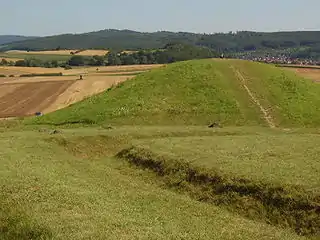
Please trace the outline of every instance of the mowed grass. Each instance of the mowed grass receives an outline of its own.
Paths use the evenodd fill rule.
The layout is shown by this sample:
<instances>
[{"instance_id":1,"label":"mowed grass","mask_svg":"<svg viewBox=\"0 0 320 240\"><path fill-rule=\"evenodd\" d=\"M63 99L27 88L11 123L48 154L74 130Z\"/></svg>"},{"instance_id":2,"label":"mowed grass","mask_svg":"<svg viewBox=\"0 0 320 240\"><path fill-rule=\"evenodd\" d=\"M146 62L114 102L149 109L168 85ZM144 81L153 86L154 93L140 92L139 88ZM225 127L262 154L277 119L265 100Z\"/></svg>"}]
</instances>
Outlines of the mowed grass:
<instances>
[{"instance_id":1,"label":"mowed grass","mask_svg":"<svg viewBox=\"0 0 320 240\"><path fill-rule=\"evenodd\" d=\"M258 100L264 109L269 112L275 125L279 127L315 127L320 125L320 112L316 109L320 109L320 85L307 81L291 72L268 65L238 60L197 60L171 64L139 75L135 78L92 98L83 101L68 108L34 120L33 123L62 124L78 122L98 124L106 123L113 124L166 125L205 125L216 121L225 126L268 126L259 107L250 97L235 70L239 72L245 79L245 83Z\"/></svg>"},{"instance_id":2,"label":"mowed grass","mask_svg":"<svg viewBox=\"0 0 320 240\"><path fill-rule=\"evenodd\" d=\"M273 120L277 126L294 127L299 127L303 126L308 127L316 127L320 125L320 112L317 110L320 109L320 85L307 80L288 70L278 68L274 66L261 63L256 63L252 62L231 60L230 63L243 75L246 80L247 85L258 99L265 109L267 109L271 116L273 116Z\"/></svg>"},{"instance_id":3,"label":"mowed grass","mask_svg":"<svg viewBox=\"0 0 320 240\"><path fill-rule=\"evenodd\" d=\"M2 150L0 154L0 179L1 183L0 206L0 239L7 239L187 239L302 239L288 230L284 230L259 222L252 221L213 205L199 202L185 195L176 193L162 187L153 175L132 167L124 162L112 157L118 146L122 144L129 129L136 134L143 135L143 129L124 128L118 130L86 129L64 130L58 135L50 135L45 131L40 133L33 131L6 131L1 134L0 139ZM150 137L161 129L155 129L146 131L144 135ZM90 141L83 145L83 136L89 137ZM97 148L92 142L99 143ZM174 132L173 128L167 134Z\"/></svg>"}]
</instances>

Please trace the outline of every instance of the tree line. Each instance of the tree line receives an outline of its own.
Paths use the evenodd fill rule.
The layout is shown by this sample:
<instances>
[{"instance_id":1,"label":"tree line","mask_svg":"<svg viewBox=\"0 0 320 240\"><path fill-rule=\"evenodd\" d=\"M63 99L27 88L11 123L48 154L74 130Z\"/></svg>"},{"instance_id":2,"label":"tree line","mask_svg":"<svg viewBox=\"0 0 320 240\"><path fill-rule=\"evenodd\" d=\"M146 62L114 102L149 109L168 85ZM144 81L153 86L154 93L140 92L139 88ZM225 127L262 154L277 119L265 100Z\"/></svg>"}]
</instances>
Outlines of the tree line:
<instances>
[{"instance_id":1,"label":"tree line","mask_svg":"<svg viewBox=\"0 0 320 240\"><path fill-rule=\"evenodd\" d=\"M220 53L231 53L262 50L272 50L295 49L294 55L305 58L318 58L320 55L320 31L275 32L270 33L243 31L225 33L205 34L199 34L184 32L173 32L163 31L151 33L145 33L127 30L118 30L110 29L100 31L82 34L68 34L46 37L37 38L8 44L2 48L3 51L8 50L27 50L31 51L40 50L53 50L58 47L62 49L113 49L117 51L121 49L131 50L152 49L158 49L168 43L175 41L195 46L201 46L210 48Z\"/></svg>"},{"instance_id":2,"label":"tree line","mask_svg":"<svg viewBox=\"0 0 320 240\"><path fill-rule=\"evenodd\" d=\"M171 43L164 46L164 48L156 50L142 50L132 53L128 53L121 51L117 51L113 50L108 52L105 56L85 56L75 55L71 56L69 60L64 62L52 61L43 61L39 59L34 59L34 58L16 61L13 65L15 66L30 67L44 67L51 68L60 67L69 68L73 66L105 66L124 65L147 64L163 64L194 59L201 59L217 57L218 53L209 48L189 45L180 43ZM0 62L1 65L9 65L9 62L4 59Z\"/></svg>"}]
</instances>

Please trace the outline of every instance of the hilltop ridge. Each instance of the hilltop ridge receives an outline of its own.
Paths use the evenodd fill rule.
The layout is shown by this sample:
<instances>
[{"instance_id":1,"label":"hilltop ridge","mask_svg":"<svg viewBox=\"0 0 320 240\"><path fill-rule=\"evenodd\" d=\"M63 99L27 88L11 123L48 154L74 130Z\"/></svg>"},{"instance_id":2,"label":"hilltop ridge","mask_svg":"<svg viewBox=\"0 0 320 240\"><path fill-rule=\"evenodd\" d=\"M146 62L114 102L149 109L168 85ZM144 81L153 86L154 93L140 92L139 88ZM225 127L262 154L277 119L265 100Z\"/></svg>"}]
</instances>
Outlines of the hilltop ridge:
<instances>
[{"instance_id":1,"label":"hilltop ridge","mask_svg":"<svg viewBox=\"0 0 320 240\"><path fill-rule=\"evenodd\" d=\"M320 126L320 113L316 110L320 108L320 86L297 76L293 73L270 65L239 60L211 60L194 60L171 64L139 75L135 78L114 87L105 92L61 110L33 120L38 123L60 124L77 123L141 125L173 125L177 124L184 125L205 125L216 121L226 126L237 126L254 125L291 127L292 126Z\"/></svg>"}]
</instances>

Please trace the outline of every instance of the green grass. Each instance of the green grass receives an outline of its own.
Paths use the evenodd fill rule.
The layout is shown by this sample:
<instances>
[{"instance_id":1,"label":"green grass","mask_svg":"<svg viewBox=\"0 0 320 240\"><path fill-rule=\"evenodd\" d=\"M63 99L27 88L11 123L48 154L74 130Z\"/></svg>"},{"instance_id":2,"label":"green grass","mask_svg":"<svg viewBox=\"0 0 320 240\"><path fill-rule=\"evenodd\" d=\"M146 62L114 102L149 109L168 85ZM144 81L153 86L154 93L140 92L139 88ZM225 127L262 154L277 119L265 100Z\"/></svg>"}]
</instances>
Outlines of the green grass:
<instances>
[{"instance_id":1,"label":"green grass","mask_svg":"<svg viewBox=\"0 0 320 240\"><path fill-rule=\"evenodd\" d=\"M259 63L240 61L231 61L232 65L236 67L247 80L248 86L260 100L261 104L267 109L273 117L275 124L279 126L294 127L299 127L303 126L308 127L315 127L320 125L320 112L317 110L320 109L320 85L306 80L292 72L270 65Z\"/></svg>"},{"instance_id":2,"label":"green grass","mask_svg":"<svg viewBox=\"0 0 320 240\"><path fill-rule=\"evenodd\" d=\"M142 73L140 72L129 72L131 73L126 73L112 74L103 74L103 76L136 76Z\"/></svg>"},{"instance_id":3,"label":"green grass","mask_svg":"<svg viewBox=\"0 0 320 240\"><path fill-rule=\"evenodd\" d=\"M214 203L220 205L226 206L230 209L253 219L263 219L267 222L291 228L300 234L320 234L320 216L318 211L320 196L320 165L318 158L320 151L318 144L320 137L319 133L269 131L261 129L256 129L256 133L250 132L242 132L222 129L214 131L211 136L203 133L198 136L181 136L157 138L137 141L130 147L120 152L118 156L138 166L150 169L164 178L169 186L188 192L197 199Z\"/></svg>"},{"instance_id":4,"label":"green grass","mask_svg":"<svg viewBox=\"0 0 320 240\"><path fill-rule=\"evenodd\" d=\"M258 181L279 186L293 185L298 186L317 195L320 195L320 163L317 158L320 154L320 134L288 134L272 133L274 134L240 135L230 135L217 137L205 136L200 137L168 138L155 139L146 141L142 146L154 152L167 156L185 160L190 163L210 169L214 169L225 174L239 178L246 178L254 181Z\"/></svg>"},{"instance_id":5,"label":"green grass","mask_svg":"<svg viewBox=\"0 0 320 240\"><path fill-rule=\"evenodd\" d=\"M105 239L106 235L110 239L303 239L286 230L274 227L262 222L250 220L213 205L199 202L185 195L164 188L153 174L132 167L125 162L112 157L118 150L119 146L128 144L128 139L139 141L146 137L151 138L160 133L179 134L172 128L144 128L136 129L128 127L113 130L93 129L85 129L63 130L59 135L50 135L45 131L39 133L35 131L7 131L1 134L0 139L2 150L0 154L0 179L1 183L0 208L0 239L64 239ZM198 130L192 128L181 132L194 134Z\"/></svg>"},{"instance_id":6,"label":"green grass","mask_svg":"<svg viewBox=\"0 0 320 240\"><path fill-rule=\"evenodd\" d=\"M280 64L276 64L277 67L288 68L296 68L311 69L320 69L320 66L318 65L296 65Z\"/></svg>"},{"instance_id":7,"label":"green grass","mask_svg":"<svg viewBox=\"0 0 320 240\"><path fill-rule=\"evenodd\" d=\"M61 124L70 122L83 121L96 123L129 124L168 125L207 124L213 121L217 120L227 125L254 125L263 124L263 121L258 114L258 110L248 98L245 91L230 73L228 68L218 68L213 61L190 61L182 63L173 64L163 68L153 70L149 72L140 74L133 80L128 81L107 92L93 97L70 107L35 120L38 123L46 123Z\"/></svg>"},{"instance_id":8,"label":"green grass","mask_svg":"<svg viewBox=\"0 0 320 240\"><path fill-rule=\"evenodd\" d=\"M320 86L309 82L293 73L269 65L233 60L201 60L176 63L138 75L136 78L112 87L103 93L44 116L11 121L0 121L0 235L3 239L92 239L158 239L302 239L297 233L317 240L320 233L319 144ZM247 85L280 128L268 129L258 106L250 98L236 71L244 76ZM219 121L223 127L213 129L206 126L214 121ZM63 124L62 133L51 135L51 130Z\"/></svg>"},{"instance_id":9,"label":"green grass","mask_svg":"<svg viewBox=\"0 0 320 240\"><path fill-rule=\"evenodd\" d=\"M166 125L205 125L217 121L226 126L266 126L266 122L258 106L254 103L231 67L239 71L246 79L248 86L265 109L269 110L276 125L282 127L314 127L320 125L320 112L316 110L320 108L320 86L314 83L306 81L292 73L269 65L236 60L198 60L177 63L145 73L140 74L135 78L124 83L108 91L56 112L30 121L29 122L45 124L64 124L78 122L96 124L113 124Z\"/></svg>"}]
</instances>

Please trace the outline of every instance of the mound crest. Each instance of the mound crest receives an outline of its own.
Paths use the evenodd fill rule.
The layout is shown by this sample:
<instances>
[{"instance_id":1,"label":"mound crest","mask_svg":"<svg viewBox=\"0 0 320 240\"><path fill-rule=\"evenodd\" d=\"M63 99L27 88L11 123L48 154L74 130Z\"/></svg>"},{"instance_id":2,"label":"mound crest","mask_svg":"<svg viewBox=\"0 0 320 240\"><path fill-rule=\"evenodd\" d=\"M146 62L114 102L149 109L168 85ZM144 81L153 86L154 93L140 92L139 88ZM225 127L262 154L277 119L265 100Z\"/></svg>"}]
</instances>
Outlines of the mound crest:
<instances>
[{"instance_id":1,"label":"mound crest","mask_svg":"<svg viewBox=\"0 0 320 240\"><path fill-rule=\"evenodd\" d=\"M103 93L87 99L62 110L28 121L34 123L61 125L71 123L109 124L144 125L205 125L214 122L218 122L223 125L263 125L273 127L309 126L320 126L320 86L295 75L294 73L269 65L238 60L196 60L171 64L140 75L133 79L114 87Z\"/></svg>"}]
</instances>

